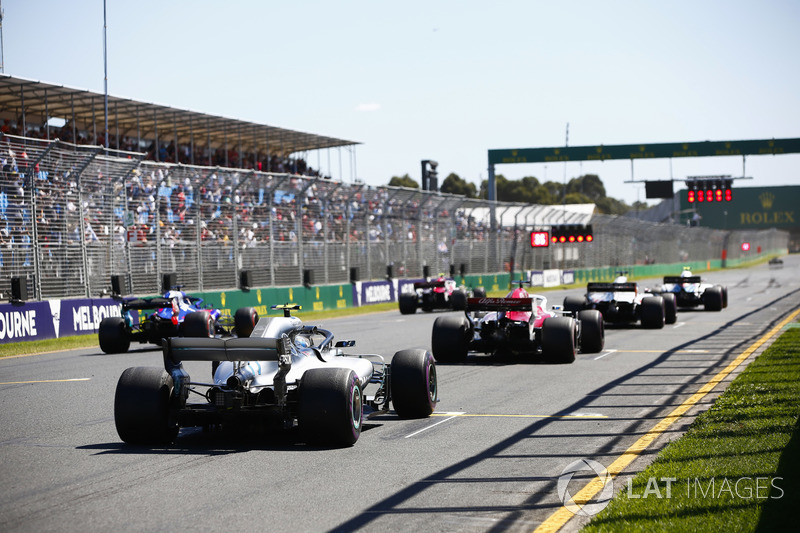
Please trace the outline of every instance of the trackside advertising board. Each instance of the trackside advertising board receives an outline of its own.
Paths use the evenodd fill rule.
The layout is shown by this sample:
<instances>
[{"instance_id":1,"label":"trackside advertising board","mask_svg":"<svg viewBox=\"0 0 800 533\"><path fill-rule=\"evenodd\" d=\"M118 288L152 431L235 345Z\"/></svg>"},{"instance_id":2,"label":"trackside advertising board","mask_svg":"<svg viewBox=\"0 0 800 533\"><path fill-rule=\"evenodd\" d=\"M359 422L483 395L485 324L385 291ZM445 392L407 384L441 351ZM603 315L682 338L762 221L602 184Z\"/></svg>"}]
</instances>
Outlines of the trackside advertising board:
<instances>
[{"instance_id":1,"label":"trackside advertising board","mask_svg":"<svg viewBox=\"0 0 800 533\"><path fill-rule=\"evenodd\" d=\"M97 333L101 320L108 316L120 316L120 304L111 298L97 298L95 299L51 300L40 302L27 302L19 304L0 304L0 344L23 341L59 338L67 336Z\"/></svg>"}]
</instances>

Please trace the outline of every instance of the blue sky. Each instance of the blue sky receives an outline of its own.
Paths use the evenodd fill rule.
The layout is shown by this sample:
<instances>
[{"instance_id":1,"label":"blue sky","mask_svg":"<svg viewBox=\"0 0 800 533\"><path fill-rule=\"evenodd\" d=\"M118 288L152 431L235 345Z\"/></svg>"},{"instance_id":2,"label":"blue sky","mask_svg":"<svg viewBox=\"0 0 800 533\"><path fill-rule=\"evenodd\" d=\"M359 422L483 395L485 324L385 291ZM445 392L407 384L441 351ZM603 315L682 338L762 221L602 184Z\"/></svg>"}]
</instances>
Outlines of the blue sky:
<instances>
[{"instance_id":1,"label":"blue sky","mask_svg":"<svg viewBox=\"0 0 800 533\"><path fill-rule=\"evenodd\" d=\"M310 164L349 182L354 176L372 185L385 185L392 176L406 174L420 182L420 159L438 160L440 180L452 171L475 184L486 178L488 149L564 146L567 123L570 146L800 137L800 1L496 1L304 1L108 0L108 94L356 141L355 162L344 152L330 154L307 154ZM103 0L6 0L2 1L4 73L103 93ZM689 175L743 174L741 157L637 161L632 171L630 161L498 166L496 171L513 180L529 175L559 182L588 172L600 175L610 195L629 202L644 198L643 185L623 183L632 179L682 179ZM800 155L749 157L743 172L754 180L737 182L735 186L800 185Z\"/></svg>"}]
</instances>

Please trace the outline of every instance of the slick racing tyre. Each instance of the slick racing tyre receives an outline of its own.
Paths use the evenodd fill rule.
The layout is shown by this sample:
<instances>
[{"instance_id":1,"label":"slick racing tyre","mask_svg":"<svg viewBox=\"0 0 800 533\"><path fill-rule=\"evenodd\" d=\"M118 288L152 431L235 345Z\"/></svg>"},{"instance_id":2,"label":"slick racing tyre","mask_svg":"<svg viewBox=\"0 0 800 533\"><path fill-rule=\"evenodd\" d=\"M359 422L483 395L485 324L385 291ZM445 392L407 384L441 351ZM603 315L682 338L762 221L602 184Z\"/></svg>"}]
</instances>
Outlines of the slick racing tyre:
<instances>
[{"instance_id":1,"label":"slick racing tyre","mask_svg":"<svg viewBox=\"0 0 800 533\"><path fill-rule=\"evenodd\" d=\"M447 363L456 363L463 362L467 357L469 340L469 322L465 316L441 316L436 319L433 326L432 335L432 347L433 355L438 362Z\"/></svg>"},{"instance_id":2,"label":"slick racing tyre","mask_svg":"<svg viewBox=\"0 0 800 533\"><path fill-rule=\"evenodd\" d=\"M564 298L563 307L564 311L571 312L577 317L578 313L583 310L586 302L586 298L577 296L568 296Z\"/></svg>"},{"instance_id":3,"label":"slick racing tyre","mask_svg":"<svg viewBox=\"0 0 800 533\"><path fill-rule=\"evenodd\" d=\"M251 334L259 318L259 316L255 308L251 307L238 308L234 316L234 326L237 336L241 338L250 337Z\"/></svg>"},{"instance_id":4,"label":"slick racing tyre","mask_svg":"<svg viewBox=\"0 0 800 533\"><path fill-rule=\"evenodd\" d=\"M130 336L128 330L122 317L107 317L102 319L98 331L99 346L104 353L122 353L127 352L130 346Z\"/></svg>"},{"instance_id":5,"label":"slick racing tyre","mask_svg":"<svg viewBox=\"0 0 800 533\"><path fill-rule=\"evenodd\" d=\"M458 311L462 311L466 309L467 303L467 295L464 291L460 290L455 290L450 296L450 300L452 305L452 309Z\"/></svg>"},{"instance_id":6,"label":"slick racing tyre","mask_svg":"<svg viewBox=\"0 0 800 533\"><path fill-rule=\"evenodd\" d=\"M702 296L702 298L705 310L710 311L721 311L723 307L723 294L721 286L713 286L705 290Z\"/></svg>"},{"instance_id":7,"label":"slick racing tyre","mask_svg":"<svg viewBox=\"0 0 800 533\"><path fill-rule=\"evenodd\" d=\"M542 350L544 358L550 362L560 364L568 364L574 362L575 358L575 330L576 326L574 318L568 317L549 317L544 320L542 327Z\"/></svg>"},{"instance_id":8,"label":"slick racing tyre","mask_svg":"<svg viewBox=\"0 0 800 533\"><path fill-rule=\"evenodd\" d=\"M171 401L173 389L173 379L163 368L149 367L133 367L125 370L118 381L115 395L114 410L115 425L120 438L128 444L145 445L162 445L171 443L178 434L178 424L171 419Z\"/></svg>"},{"instance_id":9,"label":"slick racing tyre","mask_svg":"<svg viewBox=\"0 0 800 533\"><path fill-rule=\"evenodd\" d=\"M416 294L411 294L403 293L399 295L399 309L402 314L413 314L416 312L417 304L417 299Z\"/></svg>"},{"instance_id":10,"label":"slick racing tyre","mask_svg":"<svg viewBox=\"0 0 800 533\"><path fill-rule=\"evenodd\" d=\"M363 406L361 385L357 376L352 370L344 368L317 368L307 370L303 375L299 390L298 421L299 427L307 442L323 446L344 447L351 446L358 440L362 427Z\"/></svg>"},{"instance_id":11,"label":"slick racing tyre","mask_svg":"<svg viewBox=\"0 0 800 533\"><path fill-rule=\"evenodd\" d=\"M578 313L578 319L581 325L580 332L580 349L582 353L597 353L603 350L604 344L604 327L603 318L600 312L596 310L583 310Z\"/></svg>"},{"instance_id":12,"label":"slick racing tyre","mask_svg":"<svg viewBox=\"0 0 800 533\"><path fill-rule=\"evenodd\" d=\"M428 351L421 349L409 349L396 352L391 361L391 399L394 409L401 418L423 418L431 415L438 400L438 392L436 367L433 355Z\"/></svg>"},{"instance_id":13,"label":"slick racing tyre","mask_svg":"<svg viewBox=\"0 0 800 533\"><path fill-rule=\"evenodd\" d=\"M663 329L665 322L665 302L663 296L650 296L643 299L641 305L641 323L644 328L651 329Z\"/></svg>"},{"instance_id":14,"label":"slick racing tyre","mask_svg":"<svg viewBox=\"0 0 800 533\"><path fill-rule=\"evenodd\" d=\"M671 293L664 293L660 296L664 299L665 315L665 324L674 324L677 320L677 303L676 299L675 294Z\"/></svg>"},{"instance_id":15,"label":"slick racing tyre","mask_svg":"<svg viewBox=\"0 0 800 533\"><path fill-rule=\"evenodd\" d=\"M206 338L214 336L214 319L208 311L194 311L185 316L180 328L181 335L185 337L193 337Z\"/></svg>"},{"instance_id":16,"label":"slick racing tyre","mask_svg":"<svg viewBox=\"0 0 800 533\"><path fill-rule=\"evenodd\" d=\"M486 296L486 291L484 287L476 287L473 291L473 293L474 297L479 298L485 298Z\"/></svg>"}]
</instances>

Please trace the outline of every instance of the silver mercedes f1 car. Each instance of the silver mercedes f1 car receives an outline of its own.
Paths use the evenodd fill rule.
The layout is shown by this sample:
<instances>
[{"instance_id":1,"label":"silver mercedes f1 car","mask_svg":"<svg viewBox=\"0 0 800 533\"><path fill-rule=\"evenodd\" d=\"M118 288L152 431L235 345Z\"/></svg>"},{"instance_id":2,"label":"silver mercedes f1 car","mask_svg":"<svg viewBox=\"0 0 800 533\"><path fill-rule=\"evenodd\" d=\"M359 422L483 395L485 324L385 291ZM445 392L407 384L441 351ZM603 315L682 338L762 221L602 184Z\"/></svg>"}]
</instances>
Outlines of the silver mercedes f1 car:
<instances>
[{"instance_id":1,"label":"silver mercedes f1 car","mask_svg":"<svg viewBox=\"0 0 800 533\"><path fill-rule=\"evenodd\" d=\"M356 345L352 340L334 341L334 335L326 329L303 324L299 318L290 315L299 305L282 306L284 317L261 317L249 337L231 338L206 338L176 337L165 339L163 346L164 367L136 367L125 369L116 387L114 414L117 433L127 444L162 445L173 442L182 427L211 427L256 423L279 429L298 428L305 442L329 446L351 446L359 438L365 416L388 412L390 404L401 418L422 418L431 415L438 400L436 365L431 353L420 348L397 351L389 363L377 354L346 355L342 349ZM184 368L184 361L212 361L213 379L210 383L193 380ZM372 393L364 392L369 385Z\"/></svg>"}]
</instances>

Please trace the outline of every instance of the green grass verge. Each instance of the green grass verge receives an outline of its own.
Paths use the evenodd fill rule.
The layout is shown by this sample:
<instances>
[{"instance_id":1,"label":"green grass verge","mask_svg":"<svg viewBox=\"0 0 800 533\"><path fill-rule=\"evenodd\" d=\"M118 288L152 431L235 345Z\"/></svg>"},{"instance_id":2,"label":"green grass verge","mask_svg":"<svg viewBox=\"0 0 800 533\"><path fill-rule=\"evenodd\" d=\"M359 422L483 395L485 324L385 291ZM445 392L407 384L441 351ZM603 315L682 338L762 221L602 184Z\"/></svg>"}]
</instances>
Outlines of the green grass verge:
<instances>
[{"instance_id":1,"label":"green grass verge","mask_svg":"<svg viewBox=\"0 0 800 533\"><path fill-rule=\"evenodd\" d=\"M800 327L794 323L762 354L753 361L730 385L709 410L697 417L683 437L669 444L645 470L633 478L600 514L594 517L583 532L627 531L794 531L793 511L800 502Z\"/></svg>"}]
</instances>

